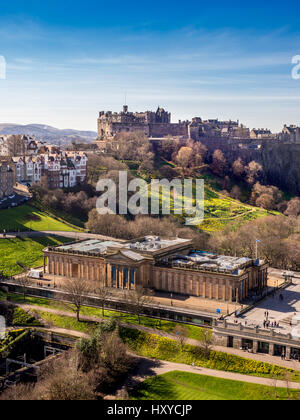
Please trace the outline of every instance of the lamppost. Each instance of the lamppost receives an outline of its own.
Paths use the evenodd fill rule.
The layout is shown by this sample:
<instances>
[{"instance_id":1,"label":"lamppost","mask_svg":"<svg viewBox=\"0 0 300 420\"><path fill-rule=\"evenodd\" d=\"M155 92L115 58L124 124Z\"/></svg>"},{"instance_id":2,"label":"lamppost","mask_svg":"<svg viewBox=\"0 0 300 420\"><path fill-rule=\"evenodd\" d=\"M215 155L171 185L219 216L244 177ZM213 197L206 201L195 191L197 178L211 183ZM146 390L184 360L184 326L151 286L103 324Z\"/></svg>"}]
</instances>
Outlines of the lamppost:
<instances>
[{"instance_id":1,"label":"lamppost","mask_svg":"<svg viewBox=\"0 0 300 420\"><path fill-rule=\"evenodd\" d=\"M158 302L159 317L159 326L161 329L161 313L160 302Z\"/></svg>"}]
</instances>

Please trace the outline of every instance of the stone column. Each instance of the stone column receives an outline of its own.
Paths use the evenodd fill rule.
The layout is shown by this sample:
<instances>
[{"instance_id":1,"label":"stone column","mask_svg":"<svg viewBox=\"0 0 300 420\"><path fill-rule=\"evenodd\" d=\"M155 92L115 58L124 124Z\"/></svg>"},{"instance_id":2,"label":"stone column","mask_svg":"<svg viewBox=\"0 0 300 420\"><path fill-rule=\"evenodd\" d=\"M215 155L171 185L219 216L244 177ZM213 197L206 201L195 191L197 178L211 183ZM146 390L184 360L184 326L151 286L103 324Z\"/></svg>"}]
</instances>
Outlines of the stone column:
<instances>
[{"instance_id":1,"label":"stone column","mask_svg":"<svg viewBox=\"0 0 300 420\"><path fill-rule=\"evenodd\" d=\"M238 337L234 337L233 340L233 348L238 349L240 349L242 346L242 338Z\"/></svg>"},{"instance_id":2,"label":"stone column","mask_svg":"<svg viewBox=\"0 0 300 420\"><path fill-rule=\"evenodd\" d=\"M121 267L120 270L120 280L119 278L120 284L120 288L124 289L124 267Z\"/></svg>"},{"instance_id":3,"label":"stone column","mask_svg":"<svg viewBox=\"0 0 300 420\"><path fill-rule=\"evenodd\" d=\"M233 289L230 285L229 290L229 302L231 302L232 304L233 300Z\"/></svg>"},{"instance_id":4,"label":"stone column","mask_svg":"<svg viewBox=\"0 0 300 420\"><path fill-rule=\"evenodd\" d=\"M271 343L269 345L269 354L270 356L274 356L274 345L275 344Z\"/></svg>"},{"instance_id":5,"label":"stone column","mask_svg":"<svg viewBox=\"0 0 300 420\"><path fill-rule=\"evenodd\" d=\"M286 346L286 359L289 360L291 355L291 347L290 346Z\"/></svg>"},{"instance_id":6,"label":"stone column","mask_svg":"<svg viewBox=\"0 0 300 420\"><path fill-rule=\"evenodd\" d=\"M258 341L257 340L253 340L253 353L257 353L258 351Z\"/></svg>"},{"instance_id":7,"label":"stone column","mask_svg":"<svg viewBox=\"0 0 300 420\"><path fill-rule=\"evenodd\" d=\"M109 264L108 263L106 267L107 271L107 283L108 287L112 287L111 280L111 265Z\"/></svg>"},{"instance_id":8,"label":"stone column","mask_svg":"<svg viewBox=\"0 0 300 420\"><path fill-rule=\"evenodd\" d=\"M223 284L223 296L222 297L223 301L224 301L228 300L226 298L226 280Z\"/></svg>"}]
</instances>

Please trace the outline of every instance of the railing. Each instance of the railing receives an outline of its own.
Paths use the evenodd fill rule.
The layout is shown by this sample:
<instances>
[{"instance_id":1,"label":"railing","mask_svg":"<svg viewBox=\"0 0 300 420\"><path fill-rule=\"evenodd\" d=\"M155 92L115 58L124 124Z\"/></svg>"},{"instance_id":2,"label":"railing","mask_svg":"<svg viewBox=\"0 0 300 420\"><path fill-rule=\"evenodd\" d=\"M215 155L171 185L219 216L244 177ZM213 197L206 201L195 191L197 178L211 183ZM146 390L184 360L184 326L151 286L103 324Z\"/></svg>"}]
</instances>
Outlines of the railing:
<instances>
[{"instance_id":1,"label":"railing","mask_svg":"<svg viewBox=\"0 0 300 420\"><path fill-rule=\"evenodd\" d=\"M241 323L237 324L229 323L227 320L223 321L213 320L213 329L219 332L222 331L230 333L235 332L241 334L245 334L260 336L261 338L276 339L292 341L298 345L300 344L300 338L291 337L293 336L289 333L286 334L274 331L274 329L263 329L258 326L254 327L247 326L243 326Z\"/></svg>"}]
</instances>

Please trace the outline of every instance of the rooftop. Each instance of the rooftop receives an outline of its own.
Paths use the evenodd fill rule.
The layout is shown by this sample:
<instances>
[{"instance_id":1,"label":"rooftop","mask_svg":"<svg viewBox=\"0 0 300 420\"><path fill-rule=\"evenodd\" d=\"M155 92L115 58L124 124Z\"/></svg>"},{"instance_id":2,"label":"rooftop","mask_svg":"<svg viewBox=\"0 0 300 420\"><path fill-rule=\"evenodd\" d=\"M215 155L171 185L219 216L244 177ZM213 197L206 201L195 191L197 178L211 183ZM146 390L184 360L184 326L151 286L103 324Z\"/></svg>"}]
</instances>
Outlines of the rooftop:
<instances>
[{"instance_id":1,"label":"rooftop","mask_svg":"<svg viewBox=\"0 0 300 420\"><path fill-rule=\"evenodd\" d=\"M119 252L125 256L136 261L142 261L144 258L155 257L157 265L166 266L172 268L186 269L222 273L237 276L243 274L245 269L251 266L255 265L259 266L265 263L261 260L254 260L244 257L235 257L220 255L204 251L193 250L192 240L179 238L163 238L152 235L126 242L119 240L113 240L105 241L96 239L92 239L54 247L49 247L48 250L58 252L94 256L110 255Z\"/></svg>"},{"instance_id":2,"label":"rooftop","mask_svg":"<svg viewBox=\"0 0 300 420\"><path fill-rule=\"evenodd\" d=\"M108 250L113 252L118 249L123 250L125 256L125 252L138 255L139 253L144 254L152 254L158 251L191 243L191 241L187 239L176 238L174 239L165 239L155 236L148 236L143 238L137 239L130 242L118 241L103 241L95 239L81 241L65 245L61 245L51 249L54 249L59 252L66 252L84 254L98 254L96 255L106 254Z\"/></svg>"},{"instance_id":3,"label":"rooftop","mask_svg":"<svg viewBox=\"0 0 300 420\"><path fill-rule=\"evenodd\" d=\"M218 255L204 251L194 251L187 255L173 255L163 259L160 263L176 268L182 268L196 270L215 272L234 275L239 275L243 273L244 269L254 264L259 265L265 262L259 260L255 261L249 258L232 257L230 256Z\"/></svg>"}]
</instances>

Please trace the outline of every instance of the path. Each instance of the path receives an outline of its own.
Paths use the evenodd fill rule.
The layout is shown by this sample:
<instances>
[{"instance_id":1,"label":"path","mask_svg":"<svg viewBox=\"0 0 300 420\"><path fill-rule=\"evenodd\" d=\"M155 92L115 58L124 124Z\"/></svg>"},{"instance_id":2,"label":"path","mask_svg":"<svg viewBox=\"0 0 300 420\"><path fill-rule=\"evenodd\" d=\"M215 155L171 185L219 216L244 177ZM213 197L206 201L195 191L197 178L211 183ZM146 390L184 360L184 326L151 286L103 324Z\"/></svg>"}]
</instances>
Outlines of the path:
<instances>
[{"instance_id":1,"label":"path","mask_svg":"<svg viewBox=\"0 0 300 420\"><path fill-rule=\"evenodd\" d=\"M77 240L92 239L97 239L105 241L114 241L125 242L125 241L110 237L102 235L82 232L62 231L29 231L27 232L7 232L5 237L14 237L18 236L23 237L30 237L53 236L57 236L69 238ZM0 234L0 238L4 238L3 234Z\"/></svg>"},{"instance_id":2,"label":"path","mask_svg":"<svg viewBox=\"0 0 300 420\"><path fill-rule=\"evenodd\" d=\"M212 346L213 350L218 351L229 354L231 354L252 360L264 362L296 370L300 370L300 363L295 361L290 361L282 360L278 357L260 353L256 354L250 353L237 349L230 348L218 346ZM24 304L15 304L27 311L41 311L51 313L60 316L65 316L69 317L76 318L76 314L68 311L59 310L40 306ZM124 326L124 327L143 331L154 334L171 339L176 339L176 336L161 330L149 328L141 325L129 324L120 322L120 325ZM99 323L103 322L103 318L92 316L81 315L80 319L84 321L90 321ZM195 346L199 346L199 341L194 339L187 339L185 343ZM68 330L61 330L60 332L68 333Z\"/></svg>"}]
</instances>

